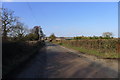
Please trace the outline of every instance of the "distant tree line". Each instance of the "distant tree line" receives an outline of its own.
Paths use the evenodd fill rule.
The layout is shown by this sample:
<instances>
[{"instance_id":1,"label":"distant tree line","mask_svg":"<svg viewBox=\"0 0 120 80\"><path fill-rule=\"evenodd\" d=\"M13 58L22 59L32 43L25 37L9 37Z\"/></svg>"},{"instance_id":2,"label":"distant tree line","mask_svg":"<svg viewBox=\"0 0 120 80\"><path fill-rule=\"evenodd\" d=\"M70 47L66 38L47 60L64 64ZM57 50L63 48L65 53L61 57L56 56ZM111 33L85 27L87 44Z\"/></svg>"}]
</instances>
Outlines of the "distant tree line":
<instances>
[{"instance_id":1,"label":"distant tree line","mask_svg":"<svg viewBox=\"0 0 120 80\"><path fill-rule=\"evenodd\" d=\"M91 36L93 37L89 36L91 37L81 36L74 37L74 39L78 40L81 39L113 39L112 35L113 37L113 33L109 32L105 32L101 35L103 36Z\"/></svg>"},{"instance_id":2,"label":"distant tree line","mask_svg":"<svg viewBox=\"0 0 120 80\"><path fill-rule=\"evenodd\" d=\"M1 15L0 20L2 23L2 25L0 25L1 33L3 41L10 40L20 41L33 40L37 40L42 39L40 38L44 36L44 35L41 29L40 32L38 27L34 27L33 29L28 29L26 25L19 20L21 18L14 16L14 11L10 10L6 8L2 8L0 9L1 11L0 17Z\"/></svg>"}]
</instances>

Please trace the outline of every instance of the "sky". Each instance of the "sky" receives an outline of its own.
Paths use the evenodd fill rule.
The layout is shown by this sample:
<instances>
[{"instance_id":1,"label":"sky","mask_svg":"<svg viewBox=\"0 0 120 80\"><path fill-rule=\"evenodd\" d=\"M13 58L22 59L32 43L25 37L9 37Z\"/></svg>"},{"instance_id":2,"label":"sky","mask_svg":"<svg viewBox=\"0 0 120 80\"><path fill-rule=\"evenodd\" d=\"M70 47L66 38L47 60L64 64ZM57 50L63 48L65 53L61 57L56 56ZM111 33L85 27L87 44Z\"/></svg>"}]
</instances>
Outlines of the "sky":
<instances>
[{"instance_id":1,"label":"sky","mask_svg":"<svg viewBox=\"0 0 120 80\"><path fill-rule=\"evenodd\" d=\"M15 16L19 16L21 21L25 23L28 27L28 28L32 28L37 25L42 27L42 29L46 36L48 36L52 33L59 37L67 37L84 36L93 36L93 35L97 36L101 36L103 32L111 32L115 35L113 36L116 37L118 36L118 3L116 2L5 2L3 3L2 3L4 7L10 9L14 11Z\"/></svg>"},{"instance_id":2,"label":"sky","mask_svg":"<svg viewBox=\"0 0 120 80\"><path fill-rule=\"evenodd\" d=\"M118 2L120 0L0 0L3 2L27 2L25 1L30 2Z\"/></svg>"}]
</instances>

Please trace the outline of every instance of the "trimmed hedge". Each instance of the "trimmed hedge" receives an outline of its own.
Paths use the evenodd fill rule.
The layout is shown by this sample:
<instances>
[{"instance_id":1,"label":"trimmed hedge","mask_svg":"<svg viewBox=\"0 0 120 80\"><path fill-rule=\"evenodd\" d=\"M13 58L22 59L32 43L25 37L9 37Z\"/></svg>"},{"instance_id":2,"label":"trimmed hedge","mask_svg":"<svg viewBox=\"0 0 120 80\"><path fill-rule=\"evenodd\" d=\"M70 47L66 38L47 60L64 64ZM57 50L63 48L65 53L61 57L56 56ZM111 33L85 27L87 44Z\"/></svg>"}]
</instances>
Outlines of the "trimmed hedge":
<instances>
[{"instance_id":1,"label":"trimmed hedge","mask_svg":"<svg viewBox=\"0 0 120 80\"><path fill-rule=\"evenodd\" d=\"M108 52L113 53L118 53L116 52L120 50L119 49L118 46L119 48L118 40L116 39L99 39L93 40L89 39L86 39L82 40L63 40L59 42L65 44L66 44L77 47L82 47L88 49L93 49L103 53L110 53Z\"/></svg>"},{"instance_id":2,"label":"trimmed hedge","mask_svg":"<svg viewBox=\"0 0 120 80\"><path fill-rule=\"evenodd\" d=\"M18 66L23 62L28 59L31 55L36 54L37 54L40 49L41 48L45 45L44 42L40 41L42 42L38 41L37 43L37 41L31 42L16 42L6 41L8 42L3 42L2 45L2 74L4 78L10 71L11 71L16 67Z\"/></svg>"}]
</instances>

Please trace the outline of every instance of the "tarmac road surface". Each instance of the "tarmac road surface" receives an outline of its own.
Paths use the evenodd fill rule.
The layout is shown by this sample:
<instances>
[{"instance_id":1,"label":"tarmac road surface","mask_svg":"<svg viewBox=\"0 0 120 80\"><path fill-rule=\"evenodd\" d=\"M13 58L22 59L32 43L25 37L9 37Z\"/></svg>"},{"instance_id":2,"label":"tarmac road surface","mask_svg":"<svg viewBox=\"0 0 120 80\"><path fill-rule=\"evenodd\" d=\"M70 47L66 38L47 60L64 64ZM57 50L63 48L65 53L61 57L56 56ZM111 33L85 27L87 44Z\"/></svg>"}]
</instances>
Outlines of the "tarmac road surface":
<instances>
[{"instance_id":1,"label":"tarmac road surface","mask_svg":"<svg viewBox=\"0 0 120 80\"><path fill-rule=\"evenodd\" d=\"M57 45L50 43L46 43L46 49L45 49L36 55L35 57L25 64L23 68L15 75L12 77L19 78L117 78L118 76L118 67L117 63L112 63L115 65L105 65L110 63L109 62L108 60L108 63L106 63L103 61L103 63L91 58L82 56L82 55L80 52L77 56L78 53L75 52L65 48L58 45Z\"/></svg>"}]
</instances>

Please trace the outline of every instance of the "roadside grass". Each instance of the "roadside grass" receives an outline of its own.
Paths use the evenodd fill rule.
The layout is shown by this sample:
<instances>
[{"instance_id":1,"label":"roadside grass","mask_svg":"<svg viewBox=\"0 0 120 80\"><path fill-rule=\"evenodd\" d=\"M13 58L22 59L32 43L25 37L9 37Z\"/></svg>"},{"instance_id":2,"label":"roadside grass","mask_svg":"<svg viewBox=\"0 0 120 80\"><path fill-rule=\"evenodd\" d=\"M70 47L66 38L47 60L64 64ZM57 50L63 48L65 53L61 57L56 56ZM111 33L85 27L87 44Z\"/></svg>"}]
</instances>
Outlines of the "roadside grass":
<instances>
[{"instance_id":1,"label":"roadside grass","mask_svg":"<svg viewBox=\"0 0 120 80\"><path fill-rule=\"evenodd\" d=\"M83 47L76 47L68 44L60 43L53 42L53 43L58 44L65 47L79 51L79 52L91 55L97 56L99 58L111 59L115 59L120 58L120 53L118 56L118 53L110 52L103 52L99 50L91 49L87 49Z\"/></svg>"}]
</instances>

